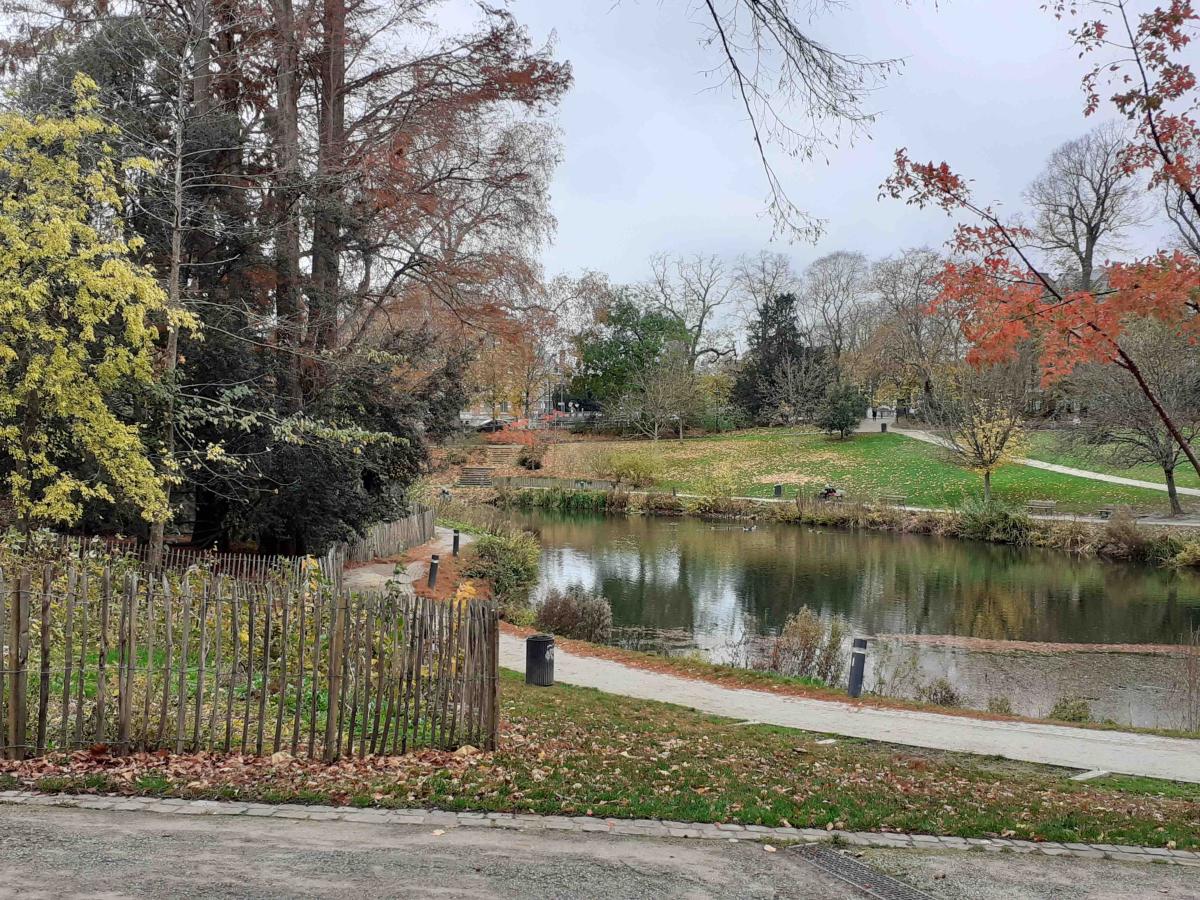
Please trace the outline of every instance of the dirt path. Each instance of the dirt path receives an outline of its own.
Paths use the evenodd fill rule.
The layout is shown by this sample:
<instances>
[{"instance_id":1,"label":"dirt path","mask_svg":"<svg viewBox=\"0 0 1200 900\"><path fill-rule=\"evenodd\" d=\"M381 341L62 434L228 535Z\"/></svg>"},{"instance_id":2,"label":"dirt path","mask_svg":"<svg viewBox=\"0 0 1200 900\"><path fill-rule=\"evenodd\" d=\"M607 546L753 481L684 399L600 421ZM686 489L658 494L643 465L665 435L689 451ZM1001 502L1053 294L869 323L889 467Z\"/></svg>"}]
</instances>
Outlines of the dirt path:
<instances>
[{"instance_id":1,"label":"dirt path","mask_svg":"<svg viewBox=\"0 0 1200 900\"><path fill-rule=\"evenodd\" d=\"M847 703L795 697L747 689L736 689L628 666L611 660L569 654L560 648L555 650L555 680L642 699L667 702L727 717L813 731L929 748L997 756L1028 762L1200 783L1200 741L1032 723L982 720L927 712L855 706ZM524 673L524 640L510 634L501 634L501 666Z\"/></svg>"}]
</instances>

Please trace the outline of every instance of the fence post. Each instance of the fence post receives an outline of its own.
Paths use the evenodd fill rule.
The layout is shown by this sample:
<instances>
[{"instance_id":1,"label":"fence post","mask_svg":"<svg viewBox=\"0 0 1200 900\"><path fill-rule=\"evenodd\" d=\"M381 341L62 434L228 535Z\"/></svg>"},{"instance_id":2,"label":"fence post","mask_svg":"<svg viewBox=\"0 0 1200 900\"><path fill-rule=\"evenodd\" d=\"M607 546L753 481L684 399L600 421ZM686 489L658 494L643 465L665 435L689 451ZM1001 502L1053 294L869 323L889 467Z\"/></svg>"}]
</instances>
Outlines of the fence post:
<instances>
[{"instance_id":1,"label":"fence post","mask_svg":"<svg viewBox=\"0 0 1200 900\"><path fill-rule=\"evenodd\" d=\"M8 739L10 758L20 760L24 758L27 717L27 696L29 637L29 595L31 588L30 572L24 571L18 578L12 600L11 629L9 640L9 653L12 689L9 704Z\"/></svg>"},{"instance_id":2,"label":"fence post","mask_svg":"<svg viewBox=\"0 0 1200 900\"><path fill-rule=\"evenodd\" d=\"M324 762L332 762L339 754L340 749L337 742L337 725L343 676L342 663L345 623L349 595L336 591L332 596L334 608L331 618L329 649L327 714L323 755Z\"/></svg>"},{"instance_id":3,"label":"fence post","mask_svg":"<svg viewBox=\"0 0 1200 900\"><path fill-rule=\"evenodd\" d=\"M867 638L854 638L852 646L852 654L849 678L848 695L852 698L858 698L861 694L865 668Z\"/></svg>"}]
</instances>

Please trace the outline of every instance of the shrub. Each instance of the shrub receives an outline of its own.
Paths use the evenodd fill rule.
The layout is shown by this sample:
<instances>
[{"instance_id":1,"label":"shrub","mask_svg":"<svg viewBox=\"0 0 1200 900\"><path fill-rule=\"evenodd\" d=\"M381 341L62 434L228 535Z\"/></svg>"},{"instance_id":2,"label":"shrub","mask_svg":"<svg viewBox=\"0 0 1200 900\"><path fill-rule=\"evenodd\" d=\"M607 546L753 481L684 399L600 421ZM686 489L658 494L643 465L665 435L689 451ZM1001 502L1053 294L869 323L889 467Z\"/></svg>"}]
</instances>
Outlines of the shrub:
<instances>
[{"instance_id":1,"label":"shrub","mask_svg":"<svg viewBox=\"0 0 1200 900\"><path fill-rule=\"evenodd\" d=\"M1007 697L991 697L988 701L987 708L988 712L999 715L1014 715L1012 704Z\"/></svg>"},{"instance_id":2,"label":"shrub","mask_svg":"<svg viewBox=\"0 0 1200 900\"><path fill-rule=\"evenodd\" d=\"M1032 524L1030 518L1023 512L993 501L989 502L973 499L963 504L957 511L957 520L959 536L967 539L1020 545L1029 543Z\"/></svg>"},{"instance_id":3,"label":"shrub","mask_svg":"<svg viewBox=\"0 0 1200 900\"><path fill-rule=\"evenodd\" d=\"M678 497L671 494L661 493L650 493L643 499L642 506L645 511L653 514L674 515L683 514L686 510L683 501Z\"/></svg>"},{"instance_id":4,"label":"shrub","mask_svg":"<svg viewBox=\"0 0 1200 900\"><path fill-rule=\"evenodd\" d=\"M749 518L761 511L750 501L720 496L709 496L711 497L691 498L687 501L686 510L691 514L704 517L727 518Z\"/></svg>"},{"instance_id":5,"label":"shrub","mask_svg":"<svg viewBox=\"0 0 1200 900\"><path fill-rule=\"evenodd\" d=\"M1180 548L1171 559L1171 563L1176 566L1183 567L1200 567L1200 540L1190 539L1183 542Z\"/></svg>"},{"instance_id":6,"label":"shrub","mask_svg":"<svg viewBox=\"0 0 1200 900\"><path fill-rule=\"evenodd\" d=\"M1095 532L1089 525L1076 521L1060 522L1038 523L1041 527L1034 543L1053 549L1070 553L1083 554L1092 550Z\"/></svg>"},{"instance_id":7,"label":"shrub","mask_svg":"<svg viewBox=\"0 0 1200 900\"><path fill-rule=\"evenodd\" d=\"M540 470L543 466L547 445L539 442L523 446L517 457L517 464L527 470L533 471Z\"/></svg>"},{"instance_id":8,"label":"shrub","mask_svg":"<svg viewBox=\"0 0 1200 900\"><path fill-rule=\"evenodd\" d=\"M541 547L533 534L523 531L516 531L508 534L485 534L478 537L469 549L470 556L463 572L468 576L485 579L490 583L495 597L507 611L527 606L530 592L537 580Z\"/></svg>"},{"instance_id":9,"label":"shrub","mask_svg":"<svg viewBox=\"0 0 1200 900\"><path fill-rule=\"evenodd\" d=\"M811 610L806 607L789 616L779 634L769 641L757 667L792 677L818 679L826 684L834 684L841 680L845 665L842 645L848 629L845 619L836 616L824 622Z\"/></svg>"},{"instance_id":10,"label":"shrub","mask_svg":"<svg viewBox=\"0 0 1200 900\"><path fill-rule=\"evenodd\" d=\"M464 450L457 448L448 448L445 453L445 460L448 465L453 466L460 466L465 464L468 460L468 455Z\"/></svg>"},{"instance_id":11,"label":"shrub","mask_svg":"<svg viewBox=\"0 0 1200 900\"><path fill-rule=\"evenodd\" d=\"M1086 699L1075 697L1062 697L1055 704L1049 713L1048 718L1060 721L1076 723L1087 723L1092 721L1090 705Z\"/></svg>"},{"instance_id":12,"label":"shrub","mask_svg":"<svg viewBox=\"0 0 1200 900\"><path fill-rule=\"evenodd\" d=\"M1128 508L1122 506L1104 525L1099 533L1096 549L1098 553L1116 559L1146 559L1149 541L1146 533L1137 523Z\"/></svg>"},{"instance_id":13,"label":"shrub","mask_svg":"<svg viewBox=\"0 0 1200 900\"><path fill-rule=\"evenodd\" d=\"M828 433L836 433L843 439L856 428L866 413L867 401L865 396L854 386L847 383L835 384L829 386L823 399L817 410L814 422L819 428Z\"/></svg>"},{"instance_id":14,"label":"shrub","mask_svg":"<svg viewBox=\"0 0 1200 900\"><path fill-rule=\"evenodd\" d=\"M940 706L951 707L962 707L964 703L963 697L945 677L941 677L920 689L918 698L925 702Z\"/></svg>"},{"instance_id":15,"label":"shrub","mask_svg":"<svg viewBox=\"0 0 1200 900\"><path fill-rule=\"evenodd\" d=\"M552 589L536 609L535 625L540 630L564 637L598 643L607 643L611 637L612 619L611 603L605 598L579 585L573 585L564 590Z\"/></svg>"},{"instance_id":16,"label":"shrub","mask_svg":"<svg viewBox=\"0 0 1200 900\"><path fill-rule=\"evenodd\" d=\"M1175 564L1188 542L1180 534L1167 530L1162 530L1149 536L1146 540L1145 549L1145 559L1160 565Z\"/></svg>"},{"instance_id":17,"label":"shrub","mask_svg":"<svg viewBox=\"0 0 1200 900\"><path fill-rule=\"evenodd\" d=\"M662 460L649 451L606 450L596 453L592 460L592 468L597 477L613 481L619 484L628 484L636 488L646 488L653 485L663 468Z\"/></svg>"}]
</instances>

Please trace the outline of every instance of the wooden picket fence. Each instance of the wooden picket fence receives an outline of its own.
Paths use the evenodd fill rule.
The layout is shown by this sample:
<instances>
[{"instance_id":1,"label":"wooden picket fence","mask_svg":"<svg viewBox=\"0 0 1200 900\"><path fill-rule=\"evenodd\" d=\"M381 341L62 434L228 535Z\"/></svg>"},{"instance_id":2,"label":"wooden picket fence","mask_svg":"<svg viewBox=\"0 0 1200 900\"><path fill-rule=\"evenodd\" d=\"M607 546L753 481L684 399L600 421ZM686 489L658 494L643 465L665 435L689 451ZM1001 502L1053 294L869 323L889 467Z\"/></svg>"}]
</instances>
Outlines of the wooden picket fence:
<instances>
[{"instance_id":1,"label":"wooden picket fence","mask_svg":"<svg viewBox=\"0 0 1200 900\"><path fill-rule=\"evenodd\" d=\"M75 561L65 566L0 573L0 757L21 758L103 744L118 752L149 750L238 752L259 755L283 751L329 761L344 756L404 753L416 748L495 747L498 731L498 613L491 602L440 603L406 594L351 594L316 576L290 585L284 578L252 583L199 569L148 577L129 563Z\"/></svg>"},{"instance_id":2,"label":"wooden picket fence","mask_svg":"<svg viewBox=\"0 0 1200 900\"><path fill-rule=\"evenodd\" d=\"M371 526L363 537L351 542L337 545L334 550L343 562L367 562L374 559L394 556L408 549L425 543L433 538L435 533L435 510L420 505L413 513L404 518Z\"/></svg>"},{"instance_id":3,"label":"wooden picket fence","mask_svg":"<svg viewBox=\"0 0 1200 900\"><path fill-rule=\"evenodd\" d=\"M159 571L180 573L195 567L243 581L262 582L283 578L289 586L297 586L309 575L311 560L306 557L226 552L168 545L163 550L155 568ZM435 510L419 504L410 515L401 519L370 526L362 537L349 542L334 542L317 561L326 578L335 583L340 580L342 570L347 562L364 562L394 556L431 540L435 533ZM63 535L60 539L60 553L77 557L119 557L135 562L144 568L151 566L149 547L132 540L103 536L87 538Z\"/></svg>"}]
</instances>

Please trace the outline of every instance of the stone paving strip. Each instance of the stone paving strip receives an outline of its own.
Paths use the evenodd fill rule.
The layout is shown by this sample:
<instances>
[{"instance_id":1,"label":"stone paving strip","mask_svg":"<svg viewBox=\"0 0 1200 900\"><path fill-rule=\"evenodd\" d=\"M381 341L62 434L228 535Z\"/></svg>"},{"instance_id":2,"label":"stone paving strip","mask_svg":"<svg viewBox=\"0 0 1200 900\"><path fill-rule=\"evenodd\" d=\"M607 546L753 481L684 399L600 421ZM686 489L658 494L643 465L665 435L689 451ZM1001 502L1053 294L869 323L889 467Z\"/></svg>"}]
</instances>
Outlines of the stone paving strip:
<instances>
[{"instance_id":1,"label":"stone paving strip","mask_svg":"<svg viewBox=\"0 0 1200 900\"><path fill-rule=\"evenodd\" d=\"M0 791L0 803L120 811L151 812L172 815L238 816L311 821L343 821L357 824L421 826L436 829L469 828L498 828L525 831L549 830L582 833L602 833L639 837L762 842L783 844L828 842L851 847L1032 854L1200 867L1200 852L1124 845L1040 842L1001 838L971 838L878 832L864 832L719 823L715 824L639 819L631 820L577 816L442 811L438 810L361 808L290 804L277 804L105 795L45 794L27 791Z\"/></svg>"}]
</instances>

